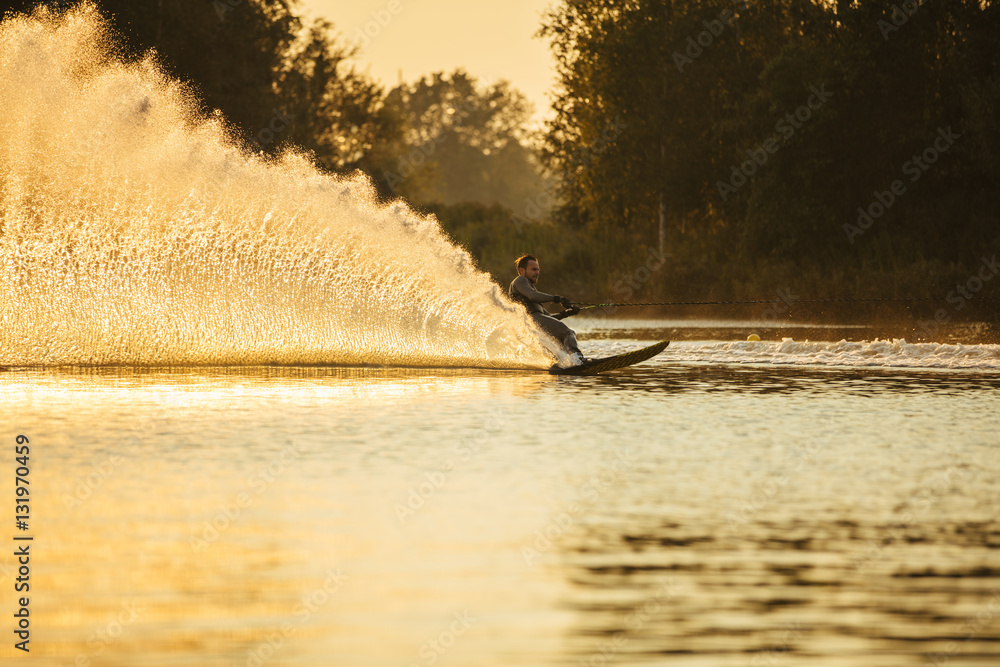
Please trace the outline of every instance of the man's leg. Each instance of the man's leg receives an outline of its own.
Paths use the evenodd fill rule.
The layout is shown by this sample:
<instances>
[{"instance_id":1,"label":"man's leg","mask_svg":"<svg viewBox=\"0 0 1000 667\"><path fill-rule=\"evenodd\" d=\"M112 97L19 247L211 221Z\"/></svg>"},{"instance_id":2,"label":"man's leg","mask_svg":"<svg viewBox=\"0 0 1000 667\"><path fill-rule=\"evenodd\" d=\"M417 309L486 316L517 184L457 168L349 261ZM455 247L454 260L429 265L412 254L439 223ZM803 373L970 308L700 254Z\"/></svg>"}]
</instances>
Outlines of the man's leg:
<instances>
[{"instance_id":1,"label":"man's leg","mask_svg":"<svg viewBox=\"0 0 1000 667\"><path fill-rule=\"evenodd\" d=\"M549 335L556 339L569 354L579 354L582 360L583 356L579 349L575 333L561 321L547 315L539 314L536 313L531 315L534 322L544 331Z\"/></svg>"}]
</instances>

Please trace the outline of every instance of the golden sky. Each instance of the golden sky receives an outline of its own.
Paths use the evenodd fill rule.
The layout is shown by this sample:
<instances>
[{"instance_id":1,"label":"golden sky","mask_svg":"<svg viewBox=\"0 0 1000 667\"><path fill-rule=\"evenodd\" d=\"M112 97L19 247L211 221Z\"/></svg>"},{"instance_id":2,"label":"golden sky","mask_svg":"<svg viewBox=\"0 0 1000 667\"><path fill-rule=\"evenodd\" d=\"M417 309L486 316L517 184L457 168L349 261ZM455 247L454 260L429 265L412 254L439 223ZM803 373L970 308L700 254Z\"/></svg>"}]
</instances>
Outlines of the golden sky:
<instances>
[{"instance_id":1,"label":"golden sky","mask_svg":"<svg viewBox=\"0 0 1000 667\"><path fill-rule=\"evenodd\" d=\"M362 48L359 58L360 67L388 87L397 85L401 71L403 81L409 82L436 71L451 71L461 67L487 84L505 78L534 103L537 117L546 117L550 101L548 93L555 81L551 55L546 41L533 37L540 25L542 13L554 0L300 0L307 14L330 20L348 43L358 42Z\"/></svg>"}]
</instances>

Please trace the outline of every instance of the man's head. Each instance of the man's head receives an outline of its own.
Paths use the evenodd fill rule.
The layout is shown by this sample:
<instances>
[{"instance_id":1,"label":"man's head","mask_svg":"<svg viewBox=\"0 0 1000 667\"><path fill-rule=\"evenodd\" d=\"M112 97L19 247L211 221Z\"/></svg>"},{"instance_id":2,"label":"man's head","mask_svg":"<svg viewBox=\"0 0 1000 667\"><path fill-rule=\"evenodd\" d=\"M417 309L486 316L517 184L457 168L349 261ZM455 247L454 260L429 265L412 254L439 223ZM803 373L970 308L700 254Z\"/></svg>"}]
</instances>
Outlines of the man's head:
<instances>
[{"instance_id":1,"label":"man's head","mask_svg":"<svg viewBox=\"0 0 1000 667\"><path fill-rule=\"evenodd\" d=\"M519 257L516 261L518 275L526 276L532 284L536 284L540 273L540 269L538 261L533 255L526 254Z\"/></svg>"}]
</instances>

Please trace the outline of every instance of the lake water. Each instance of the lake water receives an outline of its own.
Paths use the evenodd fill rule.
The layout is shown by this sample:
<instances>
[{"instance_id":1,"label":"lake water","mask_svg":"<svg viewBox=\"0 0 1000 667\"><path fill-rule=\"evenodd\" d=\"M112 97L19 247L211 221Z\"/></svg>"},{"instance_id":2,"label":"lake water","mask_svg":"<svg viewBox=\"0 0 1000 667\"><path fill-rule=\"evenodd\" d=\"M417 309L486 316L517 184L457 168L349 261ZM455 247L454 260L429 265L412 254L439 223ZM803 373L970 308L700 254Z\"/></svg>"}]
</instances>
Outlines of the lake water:
<instances>
[{"instance_id":1,"label":"lake water","mask_svg":"<svg viewBox=\"0 0 1000 667\"><path fill-rule=\"evenodd\" d=\"M524 370L277 367L154 369L10 369L0 374L0 401L8 453L2 478L13 487L15 435L30 437L31 541L31 658L13 648L13 527L7 531L2 567L4 664L93 665L483 666L488 665L995 665L1000 657L1000 456L1000 346L797 341L731 342L746 329L715 323L729 338L677 342L656 359L610 375L574 378ZM584 351L595 356L636 347L683 324L582 322Z\"/></svg>"},{"instance_id":2,"label":"lake water","mask_svg":"<svg viewBox=\"0 0 1000 667\"><path fill-rule=\"evenodd\" d=\"M0 138L0 286L0 399L6 532L0 531L0 657L5 665L399 667L523 665L995 665L1000 657L1000 462L997 455L1000 353L996 321L923 339L918 331L768 322L575 320L586 354L601 357L666 337L679 342L648 363L601 377L550 377L551 343L539 342L525 313L436 222L396 200L386 206L362 174L340 179L293 151L271 160L252 154L155 62L129 63L91 3L69 11L9 17L0 24L0 114L17 125ZM15 459L17 436L29 439L30 457ZM969 316L940 306L943 322ZM765 341L742 342L755 329Z\"/></svg>"}]
</instances>

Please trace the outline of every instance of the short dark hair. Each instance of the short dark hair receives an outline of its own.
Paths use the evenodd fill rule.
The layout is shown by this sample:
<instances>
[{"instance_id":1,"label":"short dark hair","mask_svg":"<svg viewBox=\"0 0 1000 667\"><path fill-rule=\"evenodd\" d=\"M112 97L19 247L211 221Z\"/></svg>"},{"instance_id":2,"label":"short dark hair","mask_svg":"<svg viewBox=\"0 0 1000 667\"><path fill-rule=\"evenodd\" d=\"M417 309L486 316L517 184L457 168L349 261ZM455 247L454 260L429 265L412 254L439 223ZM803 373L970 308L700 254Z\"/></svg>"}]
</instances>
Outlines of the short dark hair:
<instances>
[{"instance_id":1,"label":"short dark hair","mask_svg":"<svg viewBox=\"0 0 1000 667\"><path fill-rule=\"evenodd\" d=\"M525 254L515 259L516 269L526 269L529 261L538 261L536 257L530 254Z\"/></svg>"}]
</instances>

